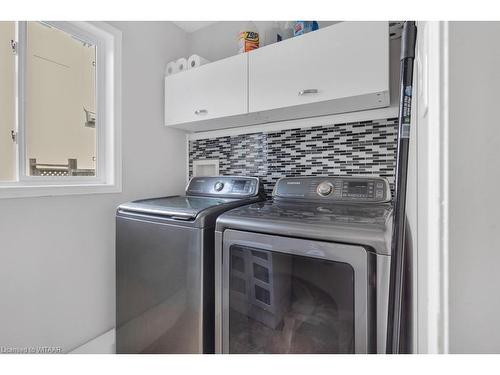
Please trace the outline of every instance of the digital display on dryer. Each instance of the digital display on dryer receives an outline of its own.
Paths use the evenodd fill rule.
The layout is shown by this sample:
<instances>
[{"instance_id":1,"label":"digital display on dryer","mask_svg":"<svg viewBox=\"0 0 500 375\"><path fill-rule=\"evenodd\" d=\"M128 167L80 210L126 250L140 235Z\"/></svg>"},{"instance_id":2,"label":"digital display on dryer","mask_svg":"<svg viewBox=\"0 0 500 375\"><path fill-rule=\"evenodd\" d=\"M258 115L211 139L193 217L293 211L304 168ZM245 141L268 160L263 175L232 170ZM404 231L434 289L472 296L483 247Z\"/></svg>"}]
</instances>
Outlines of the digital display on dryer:
<instances>
[{"instance_id":1,"label":"digital display on dryer","mask_svg":"<svg viewBox=\"0 0 500 375\"><path fill-rule=\"evenodd\" d=\"M348 184L348 192L351 194L367 194L368 190L368 183L364 181L349 181Z\"/></svg>"},{"instance_id":2,"label":"digital display on dryer","mask_svg":"<svg viewBox=\"0 0 500 375\"><path fill-rule=\"evenodd\" d=\"M237 181L233 181L233 185L232 190L233 193L243 193L247 191L246 187L248 182L240 180L235 180Z\"/></svg>"}]
</instances>

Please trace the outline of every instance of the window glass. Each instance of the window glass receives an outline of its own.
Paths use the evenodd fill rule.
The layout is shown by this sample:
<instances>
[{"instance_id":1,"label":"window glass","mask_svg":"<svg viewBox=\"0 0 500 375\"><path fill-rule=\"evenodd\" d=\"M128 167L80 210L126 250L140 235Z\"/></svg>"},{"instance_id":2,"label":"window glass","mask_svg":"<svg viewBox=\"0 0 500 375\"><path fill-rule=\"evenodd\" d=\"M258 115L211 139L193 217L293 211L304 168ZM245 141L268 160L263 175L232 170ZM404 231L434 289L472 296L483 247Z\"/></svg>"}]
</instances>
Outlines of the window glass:
<instances>
[{"instance_id":1,"label":"window glass","mask_svg":"<svg viewBox=\"0 0 500 375\"><path fill-rule=\"evenodd\" d=\"M15 179L15 156L16 146L12 136L12 132L15 128L15 55L10 42L15 39L15 22L0 21L0 181L11 181Z\"/></svg>"},{"instance_id":2,"label":"window glass","mask_svg":"<svg viewBox=\"0 0 500 375\"><path fill-rule=\"evenodd\" d=\"M95 86L96 74L96 47L68 33L41 22L27 22L26 66L25 87L26 99L25 103L26 173L31 176L95 176L96 172L96 104L96 90Z\"/></svg>"}]
</instances>

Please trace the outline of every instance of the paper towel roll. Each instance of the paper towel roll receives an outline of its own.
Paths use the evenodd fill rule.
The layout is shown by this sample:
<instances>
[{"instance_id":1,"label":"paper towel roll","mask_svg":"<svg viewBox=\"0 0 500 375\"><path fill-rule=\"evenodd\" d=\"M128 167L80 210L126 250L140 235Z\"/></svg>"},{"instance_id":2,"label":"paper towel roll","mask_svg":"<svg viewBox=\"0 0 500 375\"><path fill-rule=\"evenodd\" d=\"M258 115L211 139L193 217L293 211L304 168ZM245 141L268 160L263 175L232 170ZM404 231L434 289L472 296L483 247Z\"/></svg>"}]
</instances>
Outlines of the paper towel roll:
<instances>
[{"instance_id":1,"label":"paper towel roll","mask_svg":"<svg viewBox=\"0 0 500 375\"><path fill-rule=\"evenodd\" d=\"M188 69L190 69L198 67L205 64L209 63L210 62L206 59L198 55L194 54L190 56L188 60Z\"/></svg>"},{"instance_id":2,"label":"paper towel roll","mask_svg":"<svg viewBox=\"0 0 500 375\"><path fill-rule=\"evenodd\" d=\"M187 70L187 59L185 58L179 58L176 62L178 72L181 72Z\"/></svg>"},{"instance_id":3,"label":"paper towel roll","mask_svg":"<svg viewBox=\"0 0 500 375\"><path fill-rule=\"evenodd\" d=\"M165 74L166 76L174 74L177 72L178 72L177 66L177 62L176 61L172 61L167 64L165 70Z\"/></svg>"}]
</instances>

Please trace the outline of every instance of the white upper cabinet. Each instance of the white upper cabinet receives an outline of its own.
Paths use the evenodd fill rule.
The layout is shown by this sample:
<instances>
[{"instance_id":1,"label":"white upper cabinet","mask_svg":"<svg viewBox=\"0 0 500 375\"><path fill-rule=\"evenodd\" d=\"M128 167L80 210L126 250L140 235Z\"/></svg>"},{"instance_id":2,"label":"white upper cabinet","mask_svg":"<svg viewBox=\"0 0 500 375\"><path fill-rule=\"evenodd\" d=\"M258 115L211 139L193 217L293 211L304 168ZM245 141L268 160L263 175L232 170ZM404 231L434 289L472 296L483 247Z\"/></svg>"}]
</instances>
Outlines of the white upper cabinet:
<instances>
[{"instance_id":1,"label":"white upper cabinet","mask_svg":"<svg viewBox=\"0 0 500 375\"><path fill-rule=\"evenodd\" d=\"M334 114L386 107L390 105L389 86L389 35L388 22L361 22L342 22L326 28L264 47L247 53L235 56L180 73L165 78L165 124L192 131L201 131Z\"/></svg>"},{"instance_id":2,"label":"white upper cabinet","mask_svg":"<svg viewBox=\"0 0 500 375\"><path fill-rule=\"evenodd\" d=\"M241 54L169 76L165 77L165 125L172 125L188 123L244 114L248 113L248 63L247 54Z\"/></svg>"},{"instance_id":3,"label":"white upper cabinet","mask_svg":"<svg viewBox=\"0 0 500 375\"><path fill-rule=\"evenodd\" d=\"M306 105L312 103L329 102L327 107L316 106L317 115L345 112L385 106L389 105L389 31L387 22L342 22L333 26L313 32L253 51L249 55L249 112L273 110L280 108Z\"/></svg>"}]
</instances>

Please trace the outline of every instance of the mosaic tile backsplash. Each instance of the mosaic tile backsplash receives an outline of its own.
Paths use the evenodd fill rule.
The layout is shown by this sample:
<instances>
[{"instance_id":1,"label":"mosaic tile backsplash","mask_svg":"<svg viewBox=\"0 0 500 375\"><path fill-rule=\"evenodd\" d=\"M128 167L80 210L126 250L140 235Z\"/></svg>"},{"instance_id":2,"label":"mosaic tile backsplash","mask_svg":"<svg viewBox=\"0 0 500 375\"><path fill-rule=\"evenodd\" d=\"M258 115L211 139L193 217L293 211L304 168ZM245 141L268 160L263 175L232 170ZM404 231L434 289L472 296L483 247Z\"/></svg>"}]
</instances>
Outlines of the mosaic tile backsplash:
<instances>
[{"instance_id":1,"label":"mosaic tile backsplash","mask_svg":"<svg viewBox=\"0 0 500 375\"><path fill-rule=\"evenodd\" d=\"M221 175L247 175L260 177L264 183L265 192L270 196L275 183L280 177L289 176L354 175L373 175L387 177L393 189L396 158L397 126L397 118L328 125L257 133L189 141L189 172L191 177L193 160L219 159L219 171Z\"/></svg>"}]
</instances>

